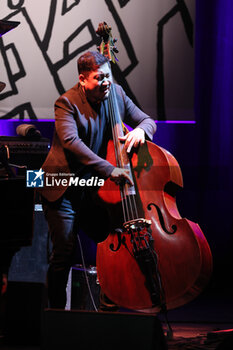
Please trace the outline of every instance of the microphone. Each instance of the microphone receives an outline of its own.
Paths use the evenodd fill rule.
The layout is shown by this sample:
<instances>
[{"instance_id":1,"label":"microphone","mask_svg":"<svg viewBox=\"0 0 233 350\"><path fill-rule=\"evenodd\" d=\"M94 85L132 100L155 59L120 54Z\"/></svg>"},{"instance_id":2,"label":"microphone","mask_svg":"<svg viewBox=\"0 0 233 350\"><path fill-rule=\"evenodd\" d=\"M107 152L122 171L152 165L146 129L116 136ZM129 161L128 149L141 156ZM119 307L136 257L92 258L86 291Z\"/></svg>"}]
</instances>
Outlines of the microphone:
<instances>
[{"instance_id":1,"label":"microphone","mask_svg":"<svg viewBox=\"0 0 233 350\"><path fill-rule=\"evenodd\" d=\"M29 124L21 124L17 126L16 131L17 135L30 139L39 140L41 138L41 134L39 130L37 129L36 129L35 125Z\"/></svg>"}]
</instances>

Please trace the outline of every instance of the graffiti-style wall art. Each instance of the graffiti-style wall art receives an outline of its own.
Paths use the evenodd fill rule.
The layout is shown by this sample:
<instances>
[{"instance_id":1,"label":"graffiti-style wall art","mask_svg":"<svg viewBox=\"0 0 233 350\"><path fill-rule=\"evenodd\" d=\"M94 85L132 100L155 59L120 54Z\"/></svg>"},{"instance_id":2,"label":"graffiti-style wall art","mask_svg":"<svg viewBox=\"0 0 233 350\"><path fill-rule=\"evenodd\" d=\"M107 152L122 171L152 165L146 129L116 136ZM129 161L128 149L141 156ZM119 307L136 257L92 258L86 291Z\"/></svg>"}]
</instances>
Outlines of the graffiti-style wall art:
<instances>
[{"instance_id":1,"label":"graffiti-style wall art","mask_svg":"<svg viewBox=\"0 0 233 350\"><path fill-rule=\"evenodd\" d=\"M54 103L58 96L77 83L78 79L77 66L77 58L84 52L88 50L95 50L100 41L95 32L99 23L104 21L111 26L113 35L117 38L118 58L119 62L113 67L113 72L116 82L120 83L131 98L147 113L157 120L194 120L194 115L193 111L194 71L193 26L195 13L195 0L39 0L1 0L1 20L20 22L17 27L3 35L0 39L0 81L7 84L0 94L0 119L54 119L53 110Z\"/></svg>"}]
</instances>

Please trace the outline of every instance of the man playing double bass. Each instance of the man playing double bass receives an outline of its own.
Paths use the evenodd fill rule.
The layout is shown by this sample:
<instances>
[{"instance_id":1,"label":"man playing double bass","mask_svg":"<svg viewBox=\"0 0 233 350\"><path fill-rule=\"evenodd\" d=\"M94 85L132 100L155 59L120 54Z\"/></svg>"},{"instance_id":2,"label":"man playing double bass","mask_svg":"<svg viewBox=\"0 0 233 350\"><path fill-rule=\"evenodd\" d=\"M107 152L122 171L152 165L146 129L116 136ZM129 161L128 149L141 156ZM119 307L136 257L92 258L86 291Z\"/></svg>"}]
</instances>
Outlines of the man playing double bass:
<instances>
[{"instance_id":1,"label":"man playing double bass","mask_svg":"<svg viewBox=\"0 0 233 350\"><path fill-rule=\"evenodd\" d=\"M89 180L93 177L103 179L111 178L111 180L118 184L123 181L132 182L128 170L116 167L109 163L105 158L108 141L112 138L109 112L108 99L113 82L109 60L98 52L87 52L78 59L79 82L55 101L55 129L51 149L42 167L46 174L74 174L81 179ZM83 186L69 186L68 181L66 186L58 182L50 186L46 186L41 190L44 212L47 219L53 247L49 263L48 276L48 290L49 306L53 308L64 308L66 304L66 288L70 267L72 266L76 244L77 229L81 223L88 224L95 222L92 226L94 238L97 243L101 238L98 233L102 230L99 226L105 221L92 209L92 203L90 199L91 187ZM133 147L138 147L145 142L145 137L151 140L156 130L155 122L134 104L119 85L114 84L119 111L122 121L134 129L121 138L127 152L131 151Z\"/></svg>"}]
</instances>

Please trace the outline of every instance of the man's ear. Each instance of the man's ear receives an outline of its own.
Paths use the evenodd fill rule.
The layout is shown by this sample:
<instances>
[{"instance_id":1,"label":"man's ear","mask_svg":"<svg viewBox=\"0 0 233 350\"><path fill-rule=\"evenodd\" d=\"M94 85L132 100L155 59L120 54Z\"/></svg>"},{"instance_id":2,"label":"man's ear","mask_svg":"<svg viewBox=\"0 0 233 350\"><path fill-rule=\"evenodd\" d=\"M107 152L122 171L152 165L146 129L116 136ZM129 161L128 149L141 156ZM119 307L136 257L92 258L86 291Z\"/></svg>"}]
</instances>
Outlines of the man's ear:
<instances>
[{"instance_id":1,"label":"man's ear","mask_svg":"<svg viewBox=\"0 0 233 350\"><path fill-rule=\"evenodd\" d=\"M84 75L85 74L80 74L79 77L79 81L82 87L83 86L85 85L85 81L86 79Z\"/></svg>"}]
</instances>

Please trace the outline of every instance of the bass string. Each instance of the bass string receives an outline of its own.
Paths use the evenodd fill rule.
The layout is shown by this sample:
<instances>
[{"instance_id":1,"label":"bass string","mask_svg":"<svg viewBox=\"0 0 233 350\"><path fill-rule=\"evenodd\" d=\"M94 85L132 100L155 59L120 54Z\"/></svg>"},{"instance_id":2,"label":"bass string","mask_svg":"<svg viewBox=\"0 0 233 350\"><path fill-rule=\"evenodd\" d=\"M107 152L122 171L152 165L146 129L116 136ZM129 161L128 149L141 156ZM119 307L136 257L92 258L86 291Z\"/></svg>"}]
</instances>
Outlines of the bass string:
<instances>
[{"instance_id":1,"label":"bass string","mask_svg":"<svg viewBox=\"0 0 233 350\"><path fill-rule=\"evenodd\" d=\"M126 184L121 186L122 205L124 205L125 210L123 211L127 212L127 219L125 214L125 218L127 222L138 217L137 206L136 207L135 195L129 195L127 189L128 187L129 189L129 184ZM115 113L113 114L113 118L115 119L115 123L112 125L116 125L117 122L120 126L121 124L121 119L119 113L118 107L116 103L114 105L114 101L117 101L116 98L116 93L113 85L111 92L112 91L113 96L110 97L113 109L114 110L115 108ZM116 142L118 149L118 154L120 155L119 166L124 168L124 164L122 156L122 152L120 152L119 145L118 136L116 128L114 128L115 132L114 134L116 138L117 142ZM128 168L131 173L131 171L130 166L128 164ZM117 121L116 119L117 117L118 119Z\"/></svg>"},{"instance_id":2,"label":"bass string","mask_svg":"<svg viewBox=\"0 0 233 350\"><path fill-rule=\"evenodd\" d=\"M124 164L122 154L120 151L119 146L118 134L116 126L117 124L121 125L121 120L119 116L119 112L115 102L114 104L114 101L116 101L116 97L115 90L113 85L112 83L110 92L108 102L109 100L108 106L109 104L109 113L112 131L114 146L115 149L117 166L120 167L124 167ZM135 195L128 195L127 193L126 186L130 186L127 184L123 185L120 185L120 189L123 214L125 222L133 219L138 218L137 205L136 207Z\"/></svg>"},{"instance_id":3,"label":"bass string","mask_svg":"<svg viewBox=\"0 0 233 350\"><path fill-rule=\"evenodd\" d=\"M123 186L125 202L126 202L126 206L127 208L130 207L131 214L131 218L129 214L128 217L128 221L132 219L134 219L138 218L138 212L135 198L137 197L133 194L127 194L126 187L130 188L129 187L129 184L125 184L125 186ZM117 102L115 102L116 108L117 113L115 113L115 116L118 116L118 122L120 126L122 122L119 113ZM113 101L117 101L116 96L115 86L113 84L112 91L114 97ZM128 168L130 172L131 177L132 179L132 173L130 165L128 165ZM134 191L135 193L135 187L133 184ZM122 160L122 164L124 164L123 162ZM121 152L120 153L121 155Z\"/></svg>"},{"instance_id":4,"label":"bass string","mask_svg":"<svg viewBox=\"0 0 233 350\"><path fill-rule=\"evenodd\" d=\"M109 98L109 112L111 124L113 140L114 144L116 158L116 162L118 167L121 167L121 162L122 164L123 160L118 158L121 156L119 149L118 137L116 129L116 127L115 127L117 122L116 119L116 113L114 113L114 108L112 92L113 90L113 85L111 85L111 88ZM121 199L124 221L128 221L129 213L127 204L124 198L125 198L125 190L124 186L120 186Z\"/></svg>"}]
</instances>

